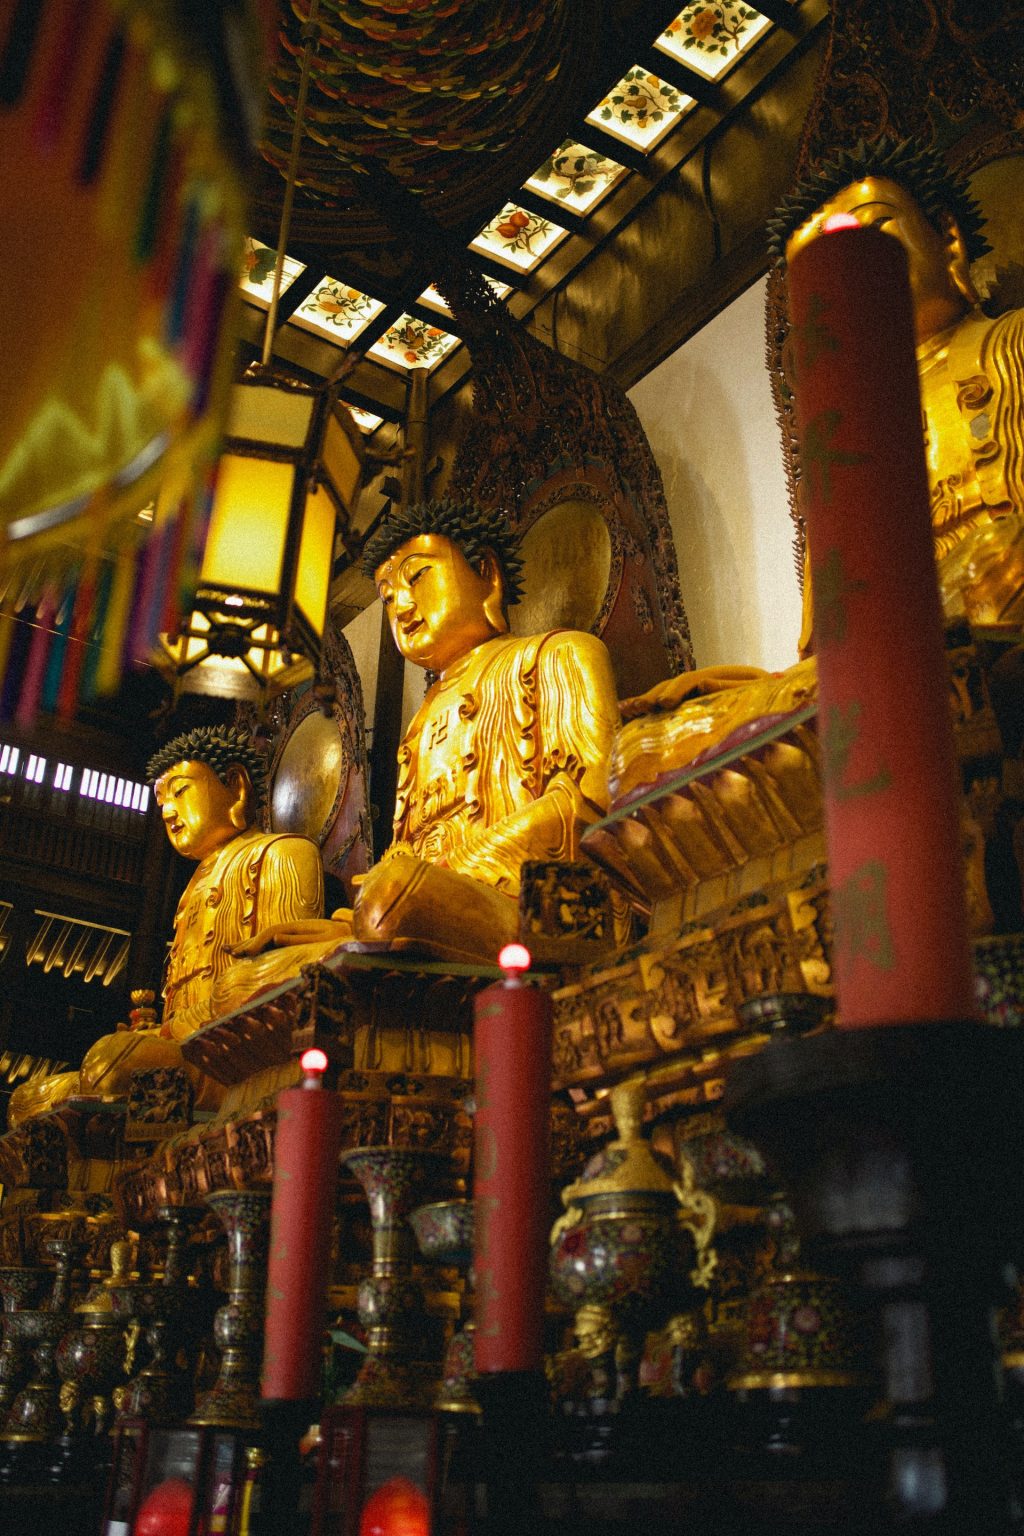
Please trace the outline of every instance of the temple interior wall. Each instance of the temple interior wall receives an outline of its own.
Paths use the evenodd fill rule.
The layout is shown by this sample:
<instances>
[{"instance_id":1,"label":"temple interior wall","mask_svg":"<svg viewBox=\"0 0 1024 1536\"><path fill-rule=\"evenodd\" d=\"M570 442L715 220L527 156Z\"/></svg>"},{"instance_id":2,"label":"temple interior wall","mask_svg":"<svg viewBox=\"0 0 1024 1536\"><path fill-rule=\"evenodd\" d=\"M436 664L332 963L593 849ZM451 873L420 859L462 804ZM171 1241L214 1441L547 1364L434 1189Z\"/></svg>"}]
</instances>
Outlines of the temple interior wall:
<instances>
[{"instance_id":1,"label":"temple interior wall","mask_svg":"<svg viewBox=\"0 0 1024 1536\"><path fill-rule=\"evenodd\" d=\"M800 595L792 551L792 536L780 440L764 358L764 279L753 285L629 391L663 477L676 548L681 586L698 665L741 664L780 670L796 661L800 621Z\"/></svg>"}]
</instances>

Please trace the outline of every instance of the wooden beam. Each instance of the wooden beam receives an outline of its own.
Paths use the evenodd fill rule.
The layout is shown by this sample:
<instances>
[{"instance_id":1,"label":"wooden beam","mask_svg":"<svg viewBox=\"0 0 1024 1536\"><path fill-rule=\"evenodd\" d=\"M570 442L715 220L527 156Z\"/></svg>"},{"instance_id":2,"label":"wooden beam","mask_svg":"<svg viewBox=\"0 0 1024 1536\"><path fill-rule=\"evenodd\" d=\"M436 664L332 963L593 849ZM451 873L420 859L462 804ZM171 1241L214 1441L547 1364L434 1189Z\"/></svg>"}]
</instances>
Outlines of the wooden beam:
<instances>
[{"instance_id":1,"label":"wooden beam","mask_svg":"<svg viewBox=\"0 0 1024 1536\"><path fill-rule=\"evenodd\" d=\"M527 187L520 188L511 200L515 202L525 210L545 219L549 219L572 234L580 235L585 232L587 225L587 218L579 214L561 202L544 197Z\"/></svg>"}]
</instances>

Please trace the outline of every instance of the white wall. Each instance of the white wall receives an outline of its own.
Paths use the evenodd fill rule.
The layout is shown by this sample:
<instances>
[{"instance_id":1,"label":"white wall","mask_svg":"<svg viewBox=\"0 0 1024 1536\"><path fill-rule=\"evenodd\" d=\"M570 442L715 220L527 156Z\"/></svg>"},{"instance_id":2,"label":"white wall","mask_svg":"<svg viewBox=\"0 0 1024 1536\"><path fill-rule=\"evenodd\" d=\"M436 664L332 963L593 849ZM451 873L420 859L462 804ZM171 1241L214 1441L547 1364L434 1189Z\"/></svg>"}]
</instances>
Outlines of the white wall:
<instances>
[{"instance_id":1,"label":"white wall","mask_svg":"<svg viewBox=\"0 0 1024 1536\"><path fill-rule=\"evenodd\" d=\"M343 632L351 647L362 687L366 720L368 749L372 741L379 662L382 615L382 604L378 598L345 626ZM403 699L401 727L403 734L423 700L425 689L425 674L421 668L407 664L403 667Z\"/></svg>"},{"instance_id":2,"label":"white wall","mask_svg":"<svg viewBox=\"0 0 1024 1536\"><path fill-rule=\"evenodd\" d=\"M791 550L792 525L789 517L779 435L764 358L764 281L757 283L635 386L629 395L648 436L663 477L677 553L681 586L698 666L722 664L753 665L779 671L796 661L800 621L800 596Z\"/></svg>"}]
</instances>

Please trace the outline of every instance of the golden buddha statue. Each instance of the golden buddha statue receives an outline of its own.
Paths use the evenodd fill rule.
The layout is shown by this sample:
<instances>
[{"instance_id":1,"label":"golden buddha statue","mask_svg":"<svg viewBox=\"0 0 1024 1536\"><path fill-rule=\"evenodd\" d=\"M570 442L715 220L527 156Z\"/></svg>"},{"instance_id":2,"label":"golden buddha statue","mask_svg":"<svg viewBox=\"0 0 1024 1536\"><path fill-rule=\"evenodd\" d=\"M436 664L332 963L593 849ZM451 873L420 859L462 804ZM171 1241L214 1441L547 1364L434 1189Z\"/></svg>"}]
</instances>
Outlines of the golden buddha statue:
<instances>
[{"instance_id":1,"label":"golden buddha statue","mask_svg":"<svg viewBox=\"0 0 1024 1536\"><path fill-rule=\"evenodd\" d=\"M200 729L171 741L150 761L148 773L170 842L177 852L199 863L178 904L165 976L163 1029L178 1041L249 999L261 984L246 960L238 958L238 948L264 928L323 915L323 868L316 842L298 834L264 833L254 823L266 778L261 757L242 733L223 729Z\"/></svg>"},{"instance_id":2,"label":"golden buddha statue","mask_svg":"<svg viewBox=\"0 0 1024 1536\"><path fill-rule=\"evenodd\" d=\"M520 639L510 635L506 608L519 596L520 564L513 535L499 515L444 500L390 512L366 548L363 565L377 585L397 646L405 659L429 671L433 680L401 743L393 843L363 880L353 909L340 909L329 922L285 924L260 935L243 950L251 955L268 944L298 945L302 958L320 955L347 939L419 949L449 960L494 960L501 944L518 936L519 871L524 859L571 860L578 856L580 832L608 808L607 759L619 712L610 658L604 644L592 634L565 630Z\"/></svg>"},{"instance_id":3,"label":"golden buddha statue","mask_svg":"<svg viewBox=\"0 0 1024 1536\"><path fill-rule=\"evenodd\" d=\"M850 214L863 224L880 226L900 241L907 253L914 313L933 527L946 620L964 617L989 627L1021 623L1024 610L1024 310L1011 310L995 319L984 314L970 271L970 262L990 249L981 234L982 217L966 186L931 148L882 139L845 153L816 170L784 201L770 229L772 251L786 262L819 234L830 216ZM805 582L804 651L809 645L809 584Z\"/></svg>"},{"instance_id":4,"label":"golden buddha statue","mask_svg":"<svg viewBox=\"0 0 1024 1536\"><path fill-rule=\"evenodd\" d=\"M148 772L169 839L176 851L198 863L178 905L164 982L162 1023L153 1014L133 1020L133 1028L102 1037L88 1050L78 1071L23 1084L12 1096L8 1117L11 1128L79 1093L113 1099L126 1096L131 1074L138 1070L183 1064L178 1043L206 1024L247 1001L259 988L294 972L279 964L279 976L253 975L252 962L237 956L234 949L268 926L321 916L323 909L323 871L317 844L302 835L263 833L254 822L266 779L262 759L242 732L221 727L196 730L171 740L150 762ZM189 1066L200 1107L209 1107L219 1099L218 1087Z\"/></svg>"}]
</instances>

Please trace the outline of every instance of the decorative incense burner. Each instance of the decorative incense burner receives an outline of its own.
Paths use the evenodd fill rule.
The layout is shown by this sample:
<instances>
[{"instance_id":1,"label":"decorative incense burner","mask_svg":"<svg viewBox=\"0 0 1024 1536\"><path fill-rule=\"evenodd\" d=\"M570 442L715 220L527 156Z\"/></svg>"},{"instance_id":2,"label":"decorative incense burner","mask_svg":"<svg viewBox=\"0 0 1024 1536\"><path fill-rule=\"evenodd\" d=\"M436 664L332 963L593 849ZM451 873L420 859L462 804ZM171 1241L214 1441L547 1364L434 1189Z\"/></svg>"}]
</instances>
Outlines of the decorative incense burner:
<instances>
[{"instance_id":1,"label":"decorative incense burner","mask_svg":"<svg viewBox=\"0 0 1024 1536\"><path fill-rule=\"evenodd\" d=\"M74 1309L72 1326L62 1337L56 1351L56 1367L61 1380L60 1407L65 1419L65 1434L71 1436L89 1429L97 1438L107 1431L112 1410L110 1395L124 1375L126 1355L126 1322L115 1310L113 1289L125 1285L131 1257L131 1243L125 1239L112 1244L110 1252L111 1274L90 1291L86 1298Z\"/></svg>"},{"instance_id":2,"label":"decorative incense burner","mask_svg":"<svg viewBox=\"0 0 1024 1536\"><path fill-rule=\"evenodd\" d=\"M198 1212L192 1207L160 1207L156 1217L168 1234L162 1281L125 1281L111 1285L114 1315L129 1329L128 1361L135 1359L132 1336L143 1330L150 1357L117 1397L120 1418L142 1418L151 1426L174 1426L188 1411L191 1400L191 1382L178 1363L178 1356L188 1324L188 1278L185 1251L188 1229Z\"/></svg>"},{"instance_id":3,"label":"decorative incense burner","mask_svg":"<svg viewBox=\"0 0 1024 1536\"><path fill-rule=\"evenodd\" d=\"M642 1082L622 1083L610 1096L618 1136L586 1164L582 1178L562 1191L566 1211L551 1231L550 1273L557 1297L574 1310L582 1352L590 1359L597 1395L605 1396L605 1380L610 1380L612 1351L618 1374L617 1397L637 1391L639 1366L646 1334L694 1304L700 1291L707 1286L716 1258L711 1242L717 1208L712 1197L696 1189L688 1165L681 1186L667 1160L655 1153L640 1132L645 1097Z\"/></svg>"}]
</instances>

